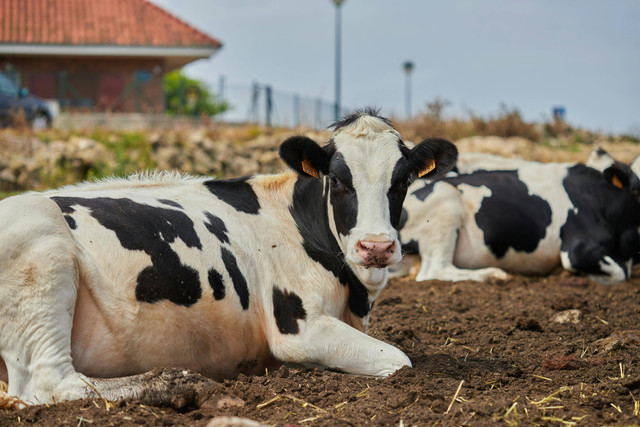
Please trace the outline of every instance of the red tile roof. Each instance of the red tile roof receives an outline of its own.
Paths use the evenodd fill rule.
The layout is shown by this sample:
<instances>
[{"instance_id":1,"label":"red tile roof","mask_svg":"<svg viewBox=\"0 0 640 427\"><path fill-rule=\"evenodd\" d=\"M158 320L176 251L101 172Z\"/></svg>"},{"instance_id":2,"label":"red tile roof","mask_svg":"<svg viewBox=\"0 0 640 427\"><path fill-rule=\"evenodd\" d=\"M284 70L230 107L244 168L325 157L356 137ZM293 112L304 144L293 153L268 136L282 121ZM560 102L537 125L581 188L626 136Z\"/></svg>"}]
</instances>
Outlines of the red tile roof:
<instances>
[{"instance_id":1,"label":"red tile roof","mask_svg":"<svg viewBox=\"0 0 640 427\"><path fill-rule=\"evenodd\" d=\"M147 0L0 0L0 44L77 45L168 47L197 47L220 48L220 42L198 30Z\"/></svg>"}]
</instances>

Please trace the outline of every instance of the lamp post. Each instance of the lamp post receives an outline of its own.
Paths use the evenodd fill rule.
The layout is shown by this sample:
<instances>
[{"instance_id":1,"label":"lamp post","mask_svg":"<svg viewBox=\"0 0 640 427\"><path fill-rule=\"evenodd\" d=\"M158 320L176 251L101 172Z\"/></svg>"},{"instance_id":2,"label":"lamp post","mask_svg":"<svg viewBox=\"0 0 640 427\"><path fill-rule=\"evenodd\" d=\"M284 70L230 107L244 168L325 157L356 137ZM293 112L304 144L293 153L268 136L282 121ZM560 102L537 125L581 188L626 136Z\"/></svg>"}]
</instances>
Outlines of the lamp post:
<instances>
[{"instance_id":1,"label":"lamp post","mask_svg":"<svg viewBox=\"0 0 640 427\"><path fill-rule=\"evenodd\" d=\"M332 0L336 7L335 39L335 94L334 117L337 122L340 119L341 101L341 6L344 2L344 0Z\"/></svg>"},{"instance_id":2,"label":"lamp post","mask_svg":"<svg viewBox=\"0 0 640 427\"><path fill-rule=\"evenodd\" d=\"M405 61L403 65L404 70L406 74L405 85L405 108L406 118L409 119L411 118L411 73L413 70L414 66L413 62L409 61Z\"/></svg>"}]
</instances>

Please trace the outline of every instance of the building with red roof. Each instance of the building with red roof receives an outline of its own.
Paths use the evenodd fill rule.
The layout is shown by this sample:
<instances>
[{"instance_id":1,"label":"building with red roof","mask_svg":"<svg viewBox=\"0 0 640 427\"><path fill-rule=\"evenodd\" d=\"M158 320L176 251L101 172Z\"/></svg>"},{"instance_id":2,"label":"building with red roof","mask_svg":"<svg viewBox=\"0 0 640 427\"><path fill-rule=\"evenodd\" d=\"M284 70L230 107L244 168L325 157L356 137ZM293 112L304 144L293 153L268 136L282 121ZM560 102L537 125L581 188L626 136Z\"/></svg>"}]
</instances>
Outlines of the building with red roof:
<instances>
[{"instance_id":1,"label":"building with red roof","mask_svg":"<svg viewBox=\"0 0 640 427\"><path fill-rule=\"evenodd\" d=\"M164 97L162 89L162 77L168 72L195 60L211 57L222 45L218 40L195 28L147 0L0 0L0 69L20 86L28 88L31 93L46 99L57 99L61 107L68 111L160 112L164 111Z\"/></svg>"}]
</instances>

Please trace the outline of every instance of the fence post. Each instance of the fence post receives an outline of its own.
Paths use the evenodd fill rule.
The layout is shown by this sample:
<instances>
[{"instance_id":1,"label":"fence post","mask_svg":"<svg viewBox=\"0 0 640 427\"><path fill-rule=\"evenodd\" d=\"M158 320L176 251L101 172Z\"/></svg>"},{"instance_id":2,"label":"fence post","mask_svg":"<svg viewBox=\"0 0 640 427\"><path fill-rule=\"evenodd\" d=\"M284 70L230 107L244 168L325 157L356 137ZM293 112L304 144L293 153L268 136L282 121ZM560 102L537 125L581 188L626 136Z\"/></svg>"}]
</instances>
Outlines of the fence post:
<instances>
[{"instance_id":1,"label":"fence post","mask_svg":"<svg viewBox=\"0 0 640 427\"><path fill-rule=\"evenodd\" d=\"M294 94L293 99L293 105L294 123L294 127L297 127L296 128L300 126L300 98L299 94Z\"/></svg>"},{"instance_id":2,"label":"fence post","mask_svg":"<svg viewBox=\"0 0 640 427\"><path fill-rule=\"evenodd\" d=\"M272 98L272 89L270 85L266 85L265 87L266 103L266 126L271 128L272 124L272 109L273 105Z\"/></svg>"},{"instance_id":3,"label":"fence post","mask_svg":"<svg viewBox=\"0 0 640 427\"><path fill-rule=\"evenodd\" d=\"M260 85L256 82L252 83L251 101L251 105L249 113L249 121L256 123L258 122L258 102L260 94Z\"/></svg>"},{"instance_id":4,"label":"fence post","mask_svg":"<svg viewBox=\"0 0 640 427\"><path fill-rule=\"evenodd\" d=\"M316 98L315 103L315 108L314 106L315 112L314 116L315 122L315 129L318 130L321 128L322 124L322 101L320 98Z\"/></svg>"},{"instance_id":5,"label":"fence post","mask_svg":"<svg viewBox=\"0 0 640 427\"><path fill-rule=\"evenodd\" d=\"M218 101L222 102L223 101L224 101L225 94L224 94L226 82L225 81L225 76L221 75L219 78L218 97Z\"/></svg>"}]
</instances>

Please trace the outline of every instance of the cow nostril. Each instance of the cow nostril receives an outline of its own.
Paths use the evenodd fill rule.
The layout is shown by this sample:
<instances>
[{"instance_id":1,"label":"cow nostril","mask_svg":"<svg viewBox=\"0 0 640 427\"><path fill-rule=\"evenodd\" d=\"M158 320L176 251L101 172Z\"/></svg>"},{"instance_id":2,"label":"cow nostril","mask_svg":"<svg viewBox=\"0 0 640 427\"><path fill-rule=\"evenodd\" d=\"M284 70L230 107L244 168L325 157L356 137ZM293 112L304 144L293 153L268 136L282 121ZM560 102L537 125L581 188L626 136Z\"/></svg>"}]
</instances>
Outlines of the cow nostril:
<instances>
[{"instance_id":1,"label":"cow nostril","mask_svg":"<svg viewBox=\"0 0 640 427\"><path fill-rule=\"evenodd\" d=\"M396 245L394 241L390 242L389 243L385 249L387 253L393 253L395 250Z\"/></svg>"},{"instance_id":2,"label":"cow nostril","mask_svg":"<svg viewBox=\"0 0 640 427\"><path fill-rule=\"evenodd\" d=\"M376 244L375 242L367 241L359 241L357 245L358 249L369 250L370 250L374 249Z\"/></svg>"}]
</instances>

